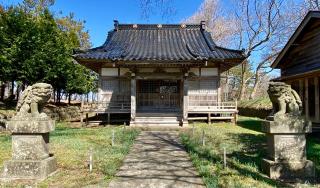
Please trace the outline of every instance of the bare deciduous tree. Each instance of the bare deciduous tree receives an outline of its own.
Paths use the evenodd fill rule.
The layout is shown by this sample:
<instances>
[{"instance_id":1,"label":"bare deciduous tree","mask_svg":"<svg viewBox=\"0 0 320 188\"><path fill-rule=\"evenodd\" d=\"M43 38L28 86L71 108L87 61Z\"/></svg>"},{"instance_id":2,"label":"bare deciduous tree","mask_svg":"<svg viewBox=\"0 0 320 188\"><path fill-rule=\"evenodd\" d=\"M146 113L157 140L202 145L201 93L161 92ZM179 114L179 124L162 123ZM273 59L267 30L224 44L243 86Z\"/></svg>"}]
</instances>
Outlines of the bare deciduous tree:
<instances>
[{"instance_id":1,"label":"bare deciduous tree","mask_svg":"<svg viewBox=\"0 0 320 188\"><path fill-rule=\"evenodd\" d=\"M230 16L232 15L225 16L224 11L220 4L220 0L204 0L197 11L190 17L182 21L184 23L188 23L199 24L201 20L206 22L206 27L209 32L211 32L212 36L215 40L216 43L222 46L226 46L231 45L237 30L235 17Z\"/></svg>"},{"instance_id":2,"label":"bare deciduous tree","mask_svg":"<svg viewBox=\"0 0 320 188\"><path fill-rule=\"evenodd\" d=\"M307 6L306 7L310 10L320 10L320 1L318 0L305 0L305 2Z\"/></svg>"},{"instance_id":3,"label":"bare deciduous tree","mask_svg":"<svg viewBox=\"0 0 320 188\"><path fill-rule=\"evenodd\" d=\"M259 83L261 83L260 79L267 74L273 70L270 67L271 64L278 55L302 19L304 17L305 13L299 4L294 1L278 1L277 4L279 4L278 8L278 13L277 17L273 21L277 27L273 30L272 34L267 42L263 46L259 51L260 55L260 59L256 63L255 73L253 77L254 81L253 88L250 97L251 99L256 97L256 94L259 87L260 89Z\"/></svg>"},{"instance_id":4,"label":"bare deciduous tree","mask_svg":"<svg viewBox=\"0 0 320 188\"><path fill-rule=\"evenodd\" d=\"M176 11L175 7L173 5L174 0L139 0L140 4L141 13L141 17L146 20L149 20L151 14L160 13L163 19L165 19L169 20L171 17L171 16L175 15Z\"/></svg>"},{"instance_id":5,"label":"bare deciduous tree","mask_svg":"<svg viewBox=\"0 0 320 188\"><path fill-rule=\"evenodd\" d=\"M197 12L186 20L186 22L198 22L201 20L205 20L208 24L208 30L211 31L213 38L220 45L242 49L245 49L245 54L248 59L242 63L242 70L240 74L239 99L245 98L248 84L250 80L254 80L253 83L252 93L250 95L251 99L255 97L260 82L260 78L267 74L270 70L268 68L270 64L278 54L301 19L301 10L294 1L288 0L241 0L233 2L231 10L234 10L234 13L230 13L230 7L228 14L220 5L219 0L204 0ZM254 74L248 72L252 66L254 69Z\"/></svg>"}]
</instances>

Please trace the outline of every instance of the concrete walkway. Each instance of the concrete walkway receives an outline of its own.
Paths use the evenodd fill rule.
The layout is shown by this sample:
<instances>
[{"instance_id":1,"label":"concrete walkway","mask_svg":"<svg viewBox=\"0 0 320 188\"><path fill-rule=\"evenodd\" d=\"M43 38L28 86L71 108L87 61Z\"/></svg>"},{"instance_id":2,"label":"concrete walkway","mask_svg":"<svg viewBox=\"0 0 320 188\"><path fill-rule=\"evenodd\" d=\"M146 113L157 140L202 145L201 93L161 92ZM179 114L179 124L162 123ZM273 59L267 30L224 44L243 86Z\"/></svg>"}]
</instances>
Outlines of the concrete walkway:
<instances>
[{"instance_id":1,"label":"concrete walkway","mask_svg":"<svg viewBox=\"0 0 320 188\"><path fill-rule=\"evenodd\" d=\"M144 187L153 188L170 188L201 188L205 187L201 179L192 164L188 155L178 141L178 134L175 132L144 131L138 136L136 140L118 173L116 174L116 178L109 183L109 188L127 188L125 187L140 188Z\"/></svg>"}]
</instances>

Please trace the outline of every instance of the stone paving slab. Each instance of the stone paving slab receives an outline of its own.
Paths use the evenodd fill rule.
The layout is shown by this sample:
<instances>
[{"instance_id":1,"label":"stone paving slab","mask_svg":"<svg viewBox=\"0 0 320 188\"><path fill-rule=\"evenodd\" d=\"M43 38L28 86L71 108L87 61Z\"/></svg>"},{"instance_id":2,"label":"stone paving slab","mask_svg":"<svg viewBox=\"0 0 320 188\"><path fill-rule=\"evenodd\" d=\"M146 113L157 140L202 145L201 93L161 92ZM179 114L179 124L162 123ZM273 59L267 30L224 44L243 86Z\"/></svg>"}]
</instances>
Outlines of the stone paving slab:
<instances>
[{"instance_id":1,"label":"stone paving slab","mask_svg":"<svg viewBox=\"0 0 320 188\"><path fill-rule=\"evenodd\" d=\"M118 172L115 179L109 183L109 188L118 188L127 187L140 188L144 187L153 188L174 188L201 188L205 187L201 178L196 171L192 164L188 155L181 144L179 143L178 138L179 137L177 132L162 131L143 131L137 138L129 153L124 161L123 165Z\"/></svg>"}]
</instances>

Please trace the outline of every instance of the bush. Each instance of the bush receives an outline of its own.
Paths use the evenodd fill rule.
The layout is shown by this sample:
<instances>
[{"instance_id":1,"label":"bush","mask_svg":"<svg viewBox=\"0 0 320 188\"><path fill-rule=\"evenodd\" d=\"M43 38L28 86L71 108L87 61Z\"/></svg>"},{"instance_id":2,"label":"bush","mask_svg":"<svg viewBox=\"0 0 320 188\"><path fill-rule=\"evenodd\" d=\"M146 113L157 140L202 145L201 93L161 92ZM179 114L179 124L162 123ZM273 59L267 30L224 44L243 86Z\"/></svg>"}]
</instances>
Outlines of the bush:
<instances>
[{"instance_id":1,"label":"bush","mask_svg":"<svg viewBox=\"0 0 320 188\"><path fill-rule=\"evenodd\" d=\"M250 100L245 100L239 101L238 105L239 115L253 117L258 117L264 119L271 113L272 109L272 104L269 98L256 98L258 99Z\"/></svg>"}]
</instances>

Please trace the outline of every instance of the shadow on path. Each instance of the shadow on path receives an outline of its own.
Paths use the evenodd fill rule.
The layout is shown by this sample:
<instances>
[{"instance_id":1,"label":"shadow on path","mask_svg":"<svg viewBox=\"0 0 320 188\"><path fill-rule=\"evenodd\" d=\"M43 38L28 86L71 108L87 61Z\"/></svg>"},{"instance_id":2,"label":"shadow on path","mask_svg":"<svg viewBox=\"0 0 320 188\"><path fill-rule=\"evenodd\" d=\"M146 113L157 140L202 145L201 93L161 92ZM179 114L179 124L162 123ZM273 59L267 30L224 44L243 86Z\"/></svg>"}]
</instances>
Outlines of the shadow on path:
<instances>
[{"instance_id":1,"label":"shadow on path","mask_svg":"<svg viewBox=\"0 0 320 188\"><path fill-rule=\"evenodd\" d=\"M204 187L201 177L199 177L182 145L178 141L178 135L174 132L158 132L142 132L136 140L130 152L126 158L116 177L109 185L110 188L127 187L155 187L159 188L163 187L200 188Z\"/></svg>"}]
</instances>

